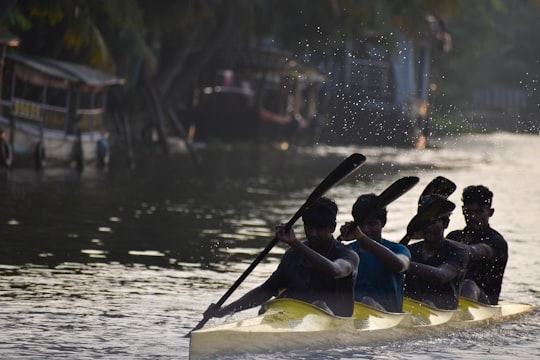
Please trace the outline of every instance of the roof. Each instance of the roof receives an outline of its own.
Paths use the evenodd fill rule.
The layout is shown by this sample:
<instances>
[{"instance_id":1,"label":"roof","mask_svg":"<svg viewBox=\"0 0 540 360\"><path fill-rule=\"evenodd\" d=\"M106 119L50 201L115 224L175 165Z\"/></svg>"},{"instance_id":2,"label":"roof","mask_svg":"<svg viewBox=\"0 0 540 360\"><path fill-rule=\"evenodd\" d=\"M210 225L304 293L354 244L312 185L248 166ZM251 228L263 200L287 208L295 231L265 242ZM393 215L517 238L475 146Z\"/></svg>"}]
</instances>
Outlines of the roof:
<instances>
[{"instance_id":1,"label":"roof","mask_svg":"<svg viewBox=\"0 0 540 360\"><path fill-rule=\"evenodd\" d=\"M45 86L64 89L73 88L77 88L82 91L94 92L103 90L103 88L116 85L123 85L125 80L116 76L98 70L85 65L42 57L17 54L5 54L5 61L14 63L15 71L18 77L27 82L40 86Z\"/></svg>"}]
</instances>

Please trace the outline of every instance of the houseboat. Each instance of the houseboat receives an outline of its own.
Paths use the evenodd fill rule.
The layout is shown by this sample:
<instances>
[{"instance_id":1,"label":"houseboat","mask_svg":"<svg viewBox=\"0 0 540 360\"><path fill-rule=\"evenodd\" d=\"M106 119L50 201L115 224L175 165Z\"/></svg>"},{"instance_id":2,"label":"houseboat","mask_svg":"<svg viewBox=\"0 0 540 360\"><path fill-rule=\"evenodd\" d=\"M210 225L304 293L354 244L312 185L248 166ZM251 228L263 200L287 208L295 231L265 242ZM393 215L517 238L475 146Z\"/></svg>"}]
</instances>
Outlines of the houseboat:
<instances>
[{"instance_id":1,"label":"houseboat","mask_svg":"<svg viewBox=\"0 0 540 360\"><path fill-rule=\"evenodd\" d=\"M1 159L3 166L23 166L30 163L38 169L48 166L74 166L81 170L87 164L107 165L109 160L109 146L104 121L107 96L107 92L111 87L124 84L124 79L105 73L84 65L42 57L18 54L6 54L2 82L2 96L0 100L0 139Z\"/></svg>"}]
</instances>

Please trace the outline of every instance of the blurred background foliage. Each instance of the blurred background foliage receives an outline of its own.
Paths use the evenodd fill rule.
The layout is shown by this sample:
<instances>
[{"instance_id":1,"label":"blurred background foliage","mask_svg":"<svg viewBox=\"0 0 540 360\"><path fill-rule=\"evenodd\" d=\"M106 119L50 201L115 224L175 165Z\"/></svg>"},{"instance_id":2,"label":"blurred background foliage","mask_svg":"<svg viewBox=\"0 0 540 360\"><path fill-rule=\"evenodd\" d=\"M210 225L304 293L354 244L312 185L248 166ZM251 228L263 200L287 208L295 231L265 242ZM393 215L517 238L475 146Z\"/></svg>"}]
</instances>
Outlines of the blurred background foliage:
<instances>
[{"instance_id":1,"label":"blurred background foliage","mask_svg":"<svg viewBox=\"0 0 540 360\"><path fill-rule=\"evenodd\" d=\"M153 86L166 103L178 105L189 101L190 91L217 51L227 44L271 45L291 52L300 57L313 52L322 52L347 39L360 39L373 32L389 32L397 28L413 38L426 32L426 15L433 15L440 20L451 37L452 48L450 52L435 56L433 60L433 112L446 114L468 103L474 90L500 84L525 89L538 107L537 87L540 70L540 49L539 45L540 0L373 0L369 1L341 0L188 0L181 1L161 0L48 0L3 0L0 6L0 27L19 37L21 41L16 51L84 63L125 78L128 85L121 90L122 94L112 99L113 105L129 113L141 112L139 86Z\"/></svg>"}]
</instances>

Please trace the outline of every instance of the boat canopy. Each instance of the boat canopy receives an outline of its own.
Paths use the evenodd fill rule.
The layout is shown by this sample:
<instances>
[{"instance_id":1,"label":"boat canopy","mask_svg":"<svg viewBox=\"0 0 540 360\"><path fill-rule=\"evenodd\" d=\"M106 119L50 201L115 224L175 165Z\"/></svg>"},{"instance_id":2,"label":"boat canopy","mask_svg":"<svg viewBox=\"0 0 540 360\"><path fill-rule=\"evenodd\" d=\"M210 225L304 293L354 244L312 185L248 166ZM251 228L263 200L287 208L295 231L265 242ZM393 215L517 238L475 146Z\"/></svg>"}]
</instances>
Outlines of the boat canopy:
<instances>
[{"instance_id":1,"label":"boat canopy","mask_svg":"<svg viewBox=\"0 0 540 360\"><path fill-rule=\"evenodd\" d=\"M17 54L5 54L5 61L13 62L15 74L23 81L37 86L57 88L65 90L76 89L82 92L101 92L104 88L116 85L123 85L125 80L118 77L81 64L57 60L50 58Z\"/></svg>"}]
</instances>

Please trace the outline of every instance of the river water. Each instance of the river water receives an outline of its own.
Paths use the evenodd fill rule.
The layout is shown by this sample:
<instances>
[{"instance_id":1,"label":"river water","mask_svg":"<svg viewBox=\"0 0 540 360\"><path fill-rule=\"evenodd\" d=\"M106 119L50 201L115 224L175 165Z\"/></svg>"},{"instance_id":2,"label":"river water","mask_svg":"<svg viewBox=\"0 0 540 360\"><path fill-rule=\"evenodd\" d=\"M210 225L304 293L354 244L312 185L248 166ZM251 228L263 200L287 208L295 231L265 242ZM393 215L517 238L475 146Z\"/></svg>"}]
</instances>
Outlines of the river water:
<instances>
[{"instance_id":1,"label":"river water","mask_svg":"<svg viewBox=\"0 0 540 360\"><path fill-rule=\"evenodd\" d=\"M8 359L98 359L188 359L189 340L182 336L198 323L205 308L220 298L271 239L274 225L288 220L320 181L342 160L353 152L361 152L368 159L359 171L328 192L340 206L339 223L349 220L351 207L358 193L380 192L399 177L413 175L420 176L420 184L389 206L389 217L385 232L387 238L398 242L415 210L417 199L424 186L438 174L454 181L459 189L449 198L460 206L460 193L465 185L484 184L493 189L495 213L490 223L508 239L510 255L501 296L502 300L540 305L540 243L536 226L540 217L540 136L498 133L431 140L436 147L424 150L362 147L324 147L296 148L285 152L277 149L200 149L203 165L196 165L187 154L166 158L139 158L136 170L129 170L114 159L109 171L86 169L82 176L65 169L47 169L41 173L23 169L0 169L0 357ZM540 358L539 330L540 316L537 311L522 319L474 330L456 331L449 334L359 347L343 347L320 350L308 349L262 355L244 354L227 359L488 359ZM231 296L231 301L260 283L275 269L284 248L278 245ZM464 222L459 211L452 216L449 230L462 227ZM302 234L301 221L297 225L297 232ZM236 316L252 315L249 310ZM209 325L223 320L210 320Z\"/></svg>"}]
</instances>

